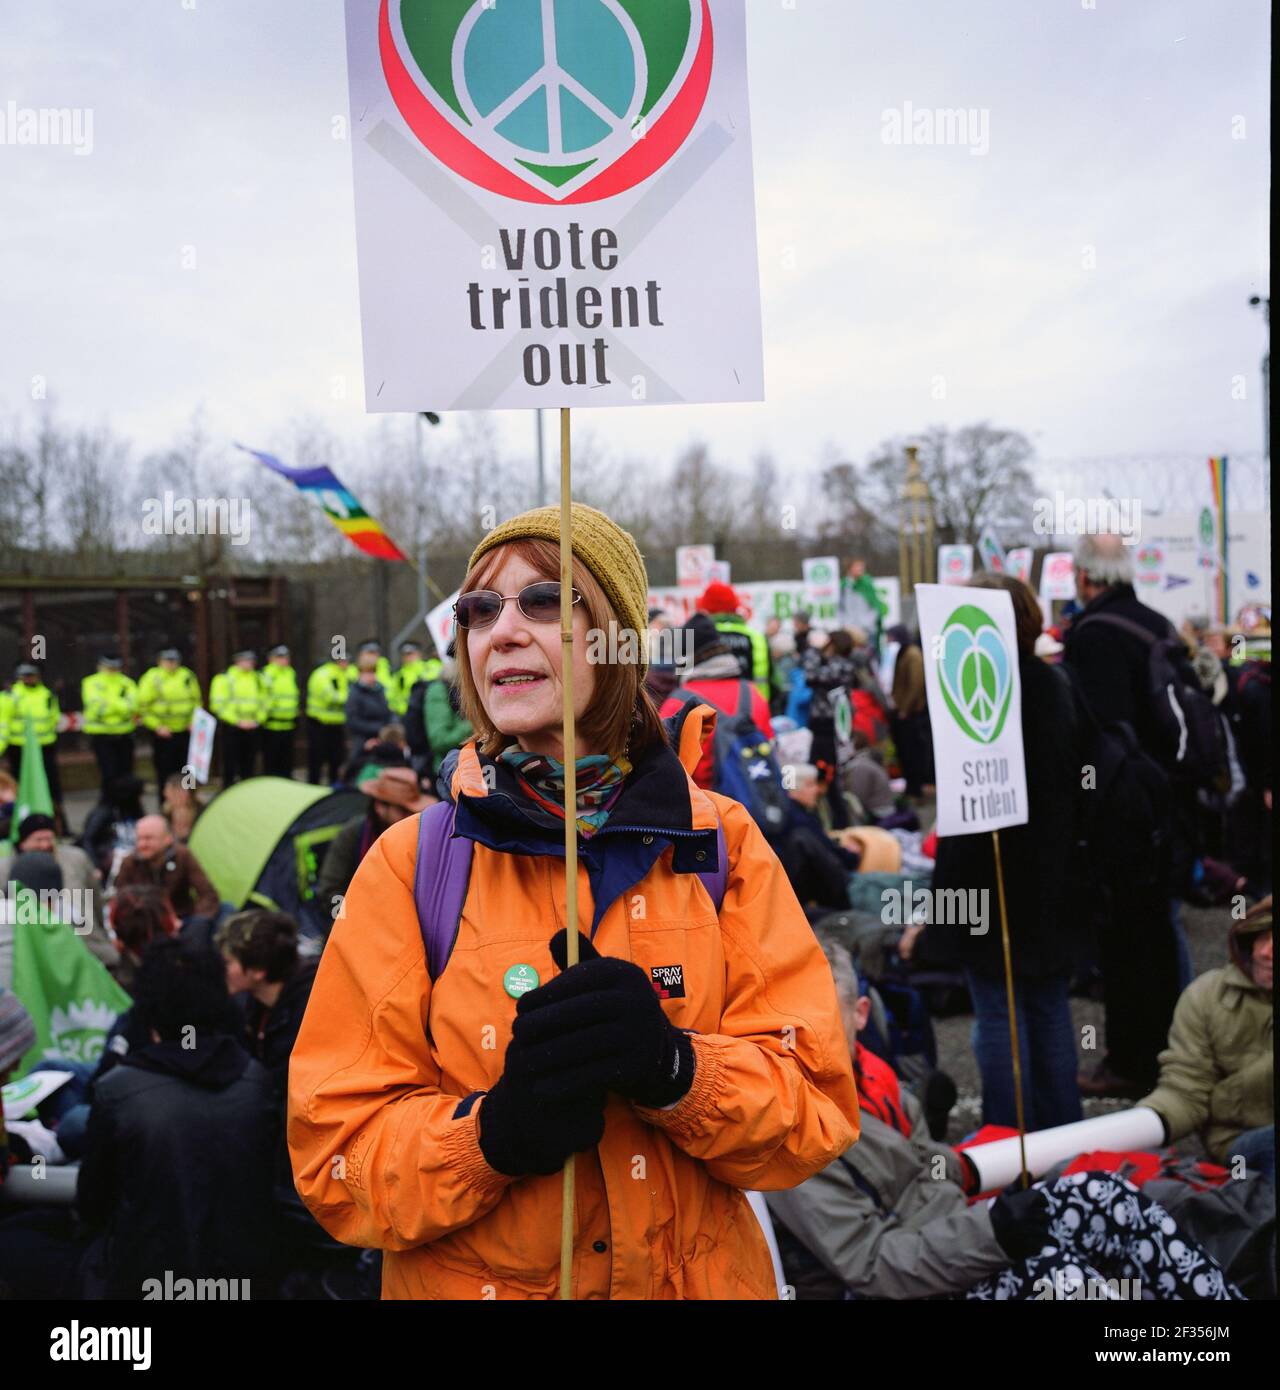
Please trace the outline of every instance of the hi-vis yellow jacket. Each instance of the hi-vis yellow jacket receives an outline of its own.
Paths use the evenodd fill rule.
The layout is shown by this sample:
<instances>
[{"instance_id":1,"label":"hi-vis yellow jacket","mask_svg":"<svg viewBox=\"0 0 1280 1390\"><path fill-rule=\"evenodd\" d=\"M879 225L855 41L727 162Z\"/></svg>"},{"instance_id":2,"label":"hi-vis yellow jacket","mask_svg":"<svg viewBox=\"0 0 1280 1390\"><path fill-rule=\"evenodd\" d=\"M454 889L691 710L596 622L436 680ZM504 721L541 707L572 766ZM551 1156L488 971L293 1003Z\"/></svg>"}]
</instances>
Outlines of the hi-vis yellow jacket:
<instances>
[{"instance_id":1,"label":"hi-vis yellow jacket","mask_svg":"<svg viewBox=\"0 0 1280 1390\"><path fill-rule=\"evenodd\" d=\"M82 710L81 730L87 735L125 735L131 733L135 726L138 701L138 688L132 679L117 671L97 671L83 679L81 684Z\"/></svg>"}]
</instances>

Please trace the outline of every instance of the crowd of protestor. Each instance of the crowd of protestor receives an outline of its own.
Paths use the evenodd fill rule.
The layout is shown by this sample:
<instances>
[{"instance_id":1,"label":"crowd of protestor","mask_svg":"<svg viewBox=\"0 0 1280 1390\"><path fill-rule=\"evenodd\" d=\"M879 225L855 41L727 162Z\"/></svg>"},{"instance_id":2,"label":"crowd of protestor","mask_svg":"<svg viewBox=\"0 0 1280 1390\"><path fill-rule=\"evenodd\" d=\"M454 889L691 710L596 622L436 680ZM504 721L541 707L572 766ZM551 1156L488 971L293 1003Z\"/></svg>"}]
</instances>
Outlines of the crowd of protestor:
<instances>
[{"instance_id":1,"label":"crowd of protestor","mask_svg":"<svg viewBox=\"0 0 1280 1390\"><path fill-rule=\"evenodd\" d=\"M937 836L932 827L933 754L920 635L887 617L861 561L850 564L835 618L751 621L730 585L711 583L672 648L681 659L650 664L643 686L674 747L692 709L710 705L717 719L687 767L692 784L743 804L804 913L831 972L861 1118L856 1146L802 1182L767 1196L787 1281L802 1297L1039 1298L1067 1268L1096 1279L1141 1278L1158 1297L1223 1298L1267 1285L1255 1248L1274 1230L1271 857L1270 629L1172 625L1136 597L1126 548L1111 537L1086 537L1077 554L1078 600L1052 625L1028 585L1002 574L973 581L1009 593L1016 623L1029 819L1001 837L1026 1128L1034 1132L1082 1119L1082 1100L1113 1097L1155 1110L1168 1145L1197 1134L1204 1157L1191 1181L1169 1156L1144 1185L1063 1165L1027 1190L979 1202L977 1169L948 1138L956 1091L934 1041L935 1016L971 1011L983 1125L1004 1131L1018 1122L991 836ZM42 1061L69 1076L0 1152L0 1169L37 1160L79 1164L73 1207L0 1198L0 1296L139 1297L145 1280L171 1272L251 1281L255 1297L376 1298L381 1251L338 1242L301 1200L285 1138L289 1064L329 934L310 938L288 914L224 899L187 843L208 799L186 772L187 737L205 693L176 648L134 681L111 654L83 681L81 724L100 770L100 798L72 842L58 772L59 702L30 663L0 695L0 736L13 772L0 786L0 888L79 893L88 905L75 936L130 997L97 1058ZM315 889L328 923L341 919L349 888L385 832L450 796L460 750L474 738L455 649L435 658L406 642L394 672L376 641L297 676L288 648L239 652L207 692L217 724L223 789L259 775L306 780L363 792L367 804L327 842ZM28 1054L36 1036L14 984L14 910L0 897L0 1081ZM1182 904L1225 907L1231 920L1218 967L1193 978ZM1105 1053L1082 1073L1070 999L1084 993L1105 1005ZM53 806L9 824L23 757L37 747ZM540 804L556 786L532 753L517 763L519 786ZM1180 742L1152 684L1155 670L1171 672ZM942 903L985 903L982 931L939 910ZM1177 1221L1188 1260L1155 1258ZM144 782L134 741L148 738L153 782ZM607 774L580 809L612 803ZM1062 1234L1085 1223L1098 1238L1075 1246ZM651 633L673 628L666 611L652 608Z\"/></svg>"}]
</instances>

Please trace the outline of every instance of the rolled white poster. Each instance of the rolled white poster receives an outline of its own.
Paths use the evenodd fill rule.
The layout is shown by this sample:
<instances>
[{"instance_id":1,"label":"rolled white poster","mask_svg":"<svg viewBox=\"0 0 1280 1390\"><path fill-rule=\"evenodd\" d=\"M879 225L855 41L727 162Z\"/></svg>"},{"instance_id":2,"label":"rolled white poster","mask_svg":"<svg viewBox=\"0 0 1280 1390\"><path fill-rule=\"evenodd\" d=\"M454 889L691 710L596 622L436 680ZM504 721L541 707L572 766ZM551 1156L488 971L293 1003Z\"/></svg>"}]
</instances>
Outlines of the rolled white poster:
<instances>
[{"instance_id":1,"label":"rolled white poster","mask_svg":"<svg viewBox=\"0 0 1280 1390\"><path fill-rule=\"evenodd\" d=\"M38 1170L29 1165L20 1164L11 1168L3 1190L13 1201L69 1206L75 1202L79 1165L42 1165Z\"/></svg>"},{"instance_id":2,"label":"rolled white poster","mask_svg":"<svg viewBox=\"0 0 1280 1390\"><path fill-rule=\"evenodd\" d=\"M1158 1149L1164 1142L1162 1121L1155 1111L1145 1107L1136 1107L1025 1135L1027 1169L1033 1178L1040 1176L1061 1161L1082 1153L1100 1149L1113 1151ZM967 1148L965 1152L975 1165L979 1176L979 1191L985 1192L1002 1189L1021 1175L1019 1140L1015 1136Z\"/></svg>"}]
</instances>

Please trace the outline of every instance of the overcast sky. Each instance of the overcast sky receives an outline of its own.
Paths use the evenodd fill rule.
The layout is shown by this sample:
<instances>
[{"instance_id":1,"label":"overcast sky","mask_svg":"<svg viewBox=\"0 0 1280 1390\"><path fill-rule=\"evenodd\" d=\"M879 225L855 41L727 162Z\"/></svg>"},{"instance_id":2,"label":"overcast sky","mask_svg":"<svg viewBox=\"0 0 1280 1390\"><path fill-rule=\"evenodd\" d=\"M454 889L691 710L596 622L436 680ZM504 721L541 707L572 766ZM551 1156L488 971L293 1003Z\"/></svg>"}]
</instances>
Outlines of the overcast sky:
<instances>
[{"instance_id":1,"label":"overcast sky","mask_svg":"<svg viewBox=\"0 0 1280 1390\"><path fill-rule=\"evenodd\" d=\"M987 418L1029 432L1045 458L1144 452L1239 453L1261 448L1258 368L1266 334L1247 298L1267 291L1269 9L1261 0L1057 0L747 0L768 403L579 413L604 447L668 458L694 437L732 464L768 448L784 467L811 468L828 447L856 460L890 434ZM349 144L332 136L333 119L348 110L340 0L49 0L0 9L0 105L90 108L93 152L0 144L0 412L28 409L32 377L43 376L68 419L109 422L144 448L166 443L201 402L215 434L269 444L293 415L316 415L347 436L364 428ZM988 151L884 144L884 114L905 104L986 111ZM504 414L500 425L522 450L530 437L529 417ZM1245 379L1246 399L1232 400L1233 377ZM333 400L333 378L347 382L346 400Z\"/></svg>"}]
</instances>

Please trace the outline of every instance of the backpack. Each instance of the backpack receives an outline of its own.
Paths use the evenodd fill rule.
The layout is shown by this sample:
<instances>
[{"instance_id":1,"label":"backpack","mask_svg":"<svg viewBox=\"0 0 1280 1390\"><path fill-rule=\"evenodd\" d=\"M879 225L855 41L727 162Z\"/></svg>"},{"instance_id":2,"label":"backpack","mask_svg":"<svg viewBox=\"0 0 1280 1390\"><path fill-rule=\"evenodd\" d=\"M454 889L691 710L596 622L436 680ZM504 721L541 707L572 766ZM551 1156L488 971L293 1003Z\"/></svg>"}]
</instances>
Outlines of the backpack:
<instances>
[{"instance_id":1,"label":"backpack","mask_svg":"<svg viewBox=\"0 0 1280 1390\"><path fill-rule=\"evenodd\" d=\"M429 978L437 981L447 964L456 940L469 883L474 846L472 839L455 834L455 803L445 800L435 804L420 813L414 884L414 898ZM717 867L698 874L719 915L727 883L727 849L722 825L717 825Z\"/></svg>"},{"instance_id":2,"label":"backpack","mask_svg":"<svg viewBox=\"0 0 1280 1390\"><path fill-rule=\"evenodd\" d=\"M1167 893L1172 869L1174 827L1169 775L1142 749L1132 728L1124 721L1102 726L1095 719L1072 679L1086 762L1095 772L1094 786L1078 792L1076 846L1084 860L1075 876L1078 882L1088 882L1095 870L1108 885L1122 877L1135 887ZM1145 869L1145 881L1136 878Z\"/></svg>"},{"instance_id":3,"label":"backpack","mask_svg":"<svg viewBox=\"0 0 1280 1390\"><path fill-rule=\"evenodd\" d=\"M718 711L713 745L712 789L739 802L747 809L768 841L773 842L783 833L788 817L788 799L773 744L756 725L752 716L752 685L740 679L738 704L733 716ZM672 697L681 699L686 707L709 702L695 692L679 688Z\"/></svg>"},{"instance_id":4,"label":"backpack","mask_svg":"<svg viewBox=\"0 0 1280 1390\"><path fill-rule=\"evenodd\" d=\"M1157 637L1141 624L1115 614L1098 613L1080 621L1079 628L1094 622L1106 623L1140 639L1147 648L1148 658L1146 701L1151 723L1159 743L1160 760L1176 779L1200 789L1222 792L1230 788L1230 773L1222 725L1212 701L1199 685L1188 663L1184 644L1177 636Z\"/></svg>"}]
</instances>

